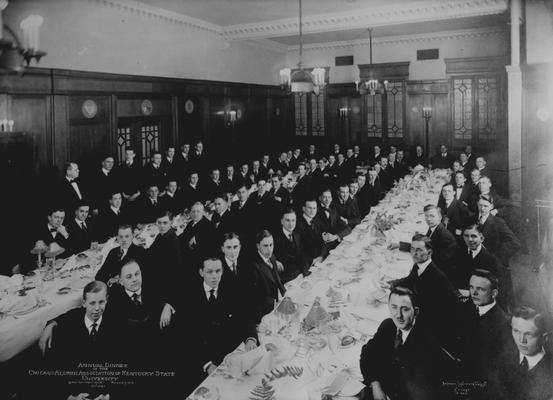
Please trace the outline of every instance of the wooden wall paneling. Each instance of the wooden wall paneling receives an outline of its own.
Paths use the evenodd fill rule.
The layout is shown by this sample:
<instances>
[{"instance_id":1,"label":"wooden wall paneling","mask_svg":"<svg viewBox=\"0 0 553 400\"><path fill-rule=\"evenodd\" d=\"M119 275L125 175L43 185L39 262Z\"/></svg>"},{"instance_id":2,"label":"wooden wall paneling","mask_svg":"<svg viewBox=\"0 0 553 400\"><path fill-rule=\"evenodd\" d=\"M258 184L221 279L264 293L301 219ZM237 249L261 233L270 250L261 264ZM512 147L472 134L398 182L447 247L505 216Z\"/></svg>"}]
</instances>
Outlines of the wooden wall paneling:
<instances>
[{"instance_id":1,"label":"wooden wall paneling","mask_svg":"<svg viewBox=\"0 0 553 400\"><path fill-rule=\"evenodd\" d=\"M117 141L118 119L118 106L117 108L118 101L118 97L113 93L110 97L109 112L109 121L110 143L109 147L110 149L110 153L114 155L116 164L119 161L117 157Z\"/></svg>"},{"instance_id":2,"label":"wooden wall paneling","mask_svg":"<svg viewBox=\"0 0 553 400\"><path fill-rule=\"evenodd\" d=\"M179 100L178 96L171 96L171 130L172 134L170 143L174 146L176 151L180 150L179 149L179 125L180 125L179 121L180 117L179 106Z\"/></svg>"},{"instance_id":3,"label":"wooden wall paneling","mask_svg":"<svg viewBox=\"0 0 553 400\"><path fill-rule=\"evenodd\" d=\"M120 96L118 99L117 109L119 118L125 117L162 116L172 115L173 111L172 98L168 97L158 98L151 96L151 94L143 94L138 97L126 97ZM150 101L152 105L151 114L147 115L143 114L141 110L141 106L145 100Z\"/></svg>"},{"instance_id":4,"label":"wooden wall paneling","mask_svg":"<svg viewBox=\"0 0 553 400\"><path fill-rule=\"evenodd\" d=\"M50 94L52 91L52 77L51 70L47 69L27 68L24 75L10 74L0 75L0 92L10 93L27 94Z\"/></svg>"},{"instance_id":5,"label":"wooden wall paneling","mask_svg":"<svg viewBox=\"0 0 553 400\"><path fill-rule=\"evenodd\" d=\"M52 148L54 165L55 165L61 170L63 164L69 161L77 161L71 159L71 155L69 149L69 118L68 95L52 95L53 103L53 129Z\"/></svg>"},{"instance_id":6,"label":"wooden wall paneling","mask_svg":"<svg viewBox=\"0 0 553 400\"><path fill-rule=\"evenodd\" d=\"M364 149L367 147L368 137L365 130L363 126L363 117L361 96L351 96L347 98L348 118L347 118L349 134L350 138L349 147L358 144Z\"/></svg>"},{"instance_id":7,"label":"wooden wall paneling","mask_svg":"<svg viewBox=\"0 0 553 400\"><path fill-rule=\"evenodd\" d=\"M10 96L6 96L5 105L6 114L0 115L1 119L7 118L14 120L14 130L27 132L32 137L33 147L33 156L34 164L36 168L35 173L53 164L52 121L51 117L52 107L51 97L46 95L14 95Z\"/></svg>"},{"instance_id":8,"label":"wooden wall paneling","mask_svg":"<svg viewBox=\"0 0 553 400\"><path fill-rule=\"evenodd\" d=\"M345 139L348 122L347 121L347 117L341 117L339 111L340 107L347 107L347 97L345 102L343 97L332 96L328 96L326 107L326 128L325 143L327 146L331 143L341 143Z\"/></svg>"},{"instance_id":9,"label":"wooden wall paneling","mask_svg":"<svg viewBox=\"0 0 553 400\"><path fill-rule=\"evenodd\" d=\"M235 145L233 142L233 132L227 128L224 113L227 105L230 104L230 99L217 96L209 97L209 107L206 111L209 121L209 127L205 132L209 132L209 136L205 136L206 143L210 149L210 153L219 153L219 148L223 147L228 149L233 152Z\"/></svg>"},{"instance_id":10,"label":"wooden wall paneling","mask_svg":"<svg viewBox=\"0 0 553 400\"><path fill-rule=\"evenodd\" d=\"M178 97L178 144L179 146L185 143L190 143L191 145L194 141L204 137L204 102L201 97L194 95L182 95Z\"/></svg>"}]
</instances>

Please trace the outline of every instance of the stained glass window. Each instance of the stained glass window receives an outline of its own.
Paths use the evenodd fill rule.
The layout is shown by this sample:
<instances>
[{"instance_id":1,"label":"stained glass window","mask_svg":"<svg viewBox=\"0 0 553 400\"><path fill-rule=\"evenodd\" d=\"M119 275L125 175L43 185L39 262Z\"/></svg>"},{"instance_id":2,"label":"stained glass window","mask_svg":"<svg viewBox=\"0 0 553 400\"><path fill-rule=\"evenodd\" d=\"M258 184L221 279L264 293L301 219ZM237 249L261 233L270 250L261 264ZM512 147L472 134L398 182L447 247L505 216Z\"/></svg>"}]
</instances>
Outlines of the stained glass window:
<instances>
[{"instance_id":1,"label":"stained glass window","mask_svg":"<svg viewBox=\"0 0 553 400\"><path fill-rule=\"evenodd\" d=\"M312 94L311 97L312 106L311 109L311 118L312 136L324 136L324 89L320 89L319 94Z\"/></svg>"},{"instance_id":2,"label":"stained glass window","mask_svg":"<svg viewBox=\"0 0 553 400\"><path fill-rule=\"evenodd\" d=\"M118 162L123 162L125 159L125 151L128 147L132 147L131 140L131 127L119 127L117 130L117 150Z\"/></svg>"},{"instance_id":3,"label":"stained glass window","mask_svg":"<svg viewBox=\"0 0 553 400\"><path fill-rule=\"evenodd\" d=\"M367 127L368 137L382 137L382 99L380 94L373 95L375 96L367 95L365 96L367 107Z\"/></svg>"},{"instance_id":4,"label":"stained glass window","mask_svg":"<svg viewBox=\"0 0 553 400\"><path fill-rule=\"evenodd\" d=\"M493 77L489 77L487 78L480 78L477 80L478 88L478 131L480 139L495 139L496 135L497 127L498 92L498 85L497 78Z\"/></svg>"},{"instance_id":5,"label":"stained glass window","mask_svg":"<svg viewBox=\"0 0 553 400\"><path fill-rule=\"evenodd\" d=\"M141 128L141 135L142 157L142 163L145 164L149 159L153 152L159 150L159 125L142 125Z\"/></svg>"},{"instance_id":6,"label":"stained glass window","mask_svg":"<svg viewBox=\"0 0 553 400\"><path fill-rule=\"evenodd\" d=\"M394 138L399 138L403 137L403 86L402 82L391 82L388 84L387 99L387 134L389 138L396 137Z\"/></svg>"},{"instance_id":7,"label":"stained glass window","mask_svg":"<svg viewBox=\"0 0 553 400\"><path fill-rule=\"evenodd\" d=\"M294 95L295 103L295 129L296 135L303 136L307 135L308 128L307 125L307 96L303 93L297 93Z\"/></svg>"},{"instance_id":8,"label":"stained glass window","mask_svg":"<svg viewBox=\"0 0 553 400\"><path fill-rule=\"evenodd\" d=\"M453 109L454 133L455 139L472 139L473 126L472 93L472 81L469 77L468 79L453 79L453 100L454 104Z\"/></svg>"}]
</instances>

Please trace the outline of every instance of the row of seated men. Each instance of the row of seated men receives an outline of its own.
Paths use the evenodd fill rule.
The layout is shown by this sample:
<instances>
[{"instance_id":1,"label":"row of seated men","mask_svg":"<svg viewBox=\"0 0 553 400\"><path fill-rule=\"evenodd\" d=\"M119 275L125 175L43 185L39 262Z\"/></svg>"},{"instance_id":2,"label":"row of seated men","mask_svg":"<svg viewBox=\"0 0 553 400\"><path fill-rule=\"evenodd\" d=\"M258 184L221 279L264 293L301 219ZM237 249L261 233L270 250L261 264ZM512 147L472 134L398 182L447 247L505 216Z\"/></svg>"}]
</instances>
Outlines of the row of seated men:
<instances>
[{"instance_id":1,"label":"row of seated men","mask_svg":"<svg viewBox=\"0 0 553 400\"><path fill-rule=\"evenodd\" d=\"M296 213L290 210L282 214L282 232L261 231L255 238L255 254L244 254L239 236L233 233L224 234L218 256L207 257L198 264L196 280L191 275L184 291L182 275L175 271L161 272L161 263L152 264L147 261L149 251L132 244L132 231L127 225L119 229L120 248L113 249L93 282L83 289L83 309L70 311L47 324L39 343L48 356L45 368L52 366L70 368L82 361L125 363L136 369L145 364L152 365L152 357L158 356L161 364L174 368L179 386L187 394L219 365L225 356L242 342L247 350L258 346L255 325L287 293L283 284L288 261L282 247L293 248L300 244L301 236L295 231ZM391 282L389 301L390 319L383 321L376 334L363 348L361 355L361 372L374 399L436 399L455 398L452 386L469 381L470 398L548 400L553 393L551 352L545 340L547 330L542 316L530 308L515 309L510 318L500 306L501 284L497 274L501 266L485 248L482 233L477 225L470 225L463 230L465 258L457 264L457 282L450 279L434 261L435 248L430 237L417 233L409 244L414 266L406 278ZM65 398L92 391L89 385L71 386L62 380L56 389ZM160 216L158 223L162 235L175 236L170 227L164 234L162 226L170 226L169 216ZM92 392L97 396L117 393L121 388L109 385ZM144 385L158 389L162 383L143 378ZM457 287L469 288L470 298L461 296ZM195 346L193 354L184 344ZM178 283L174 287L167 276ZM304 274L309 274L307 261Z\"/></svg>"}]
</instances>

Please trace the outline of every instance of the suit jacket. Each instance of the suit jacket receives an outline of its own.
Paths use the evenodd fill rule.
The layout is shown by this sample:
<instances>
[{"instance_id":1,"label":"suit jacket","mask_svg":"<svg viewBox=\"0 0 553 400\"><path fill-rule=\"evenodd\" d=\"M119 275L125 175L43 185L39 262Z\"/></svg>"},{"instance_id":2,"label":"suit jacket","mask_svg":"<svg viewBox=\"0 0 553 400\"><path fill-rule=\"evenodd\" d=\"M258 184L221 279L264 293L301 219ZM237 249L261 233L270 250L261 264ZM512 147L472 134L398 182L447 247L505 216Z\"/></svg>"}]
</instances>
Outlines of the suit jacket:
<instances>
[{"instance_id":1,"label":"suit jacket","mask_svg":"<svg viewBox=\"0 0 553 400\"><path fill-rule=\"evenodd\" d=\"M501 263L499 259L490 252L483 246L477 256L473 258L471 254L470 255L467 248L465 245L459 247L454 256L454 270L453 274L449 276L455 287L461 289L468 289L470 277L475 269L483 269L491 272L498 277L501 284L504 279L505 268Z\"/></svg>"},{"instance_id":2,"label":"suit jacket","mask_svg":"<svg viewBox=\"0 0 553 400\"><path fill-rule=\"evenodd\" d=\"M156 184L160 192L164 189L166 185L166 181L167 177L165 169L160 166L157 168L154 167L152 163L149 163L144 166L143 171L143 187L146 191L148 185Z\"/></svg>"},{"instance_id":3,"label":"suit jacket","mask_svg":"<svg viewBox=\"0 0 553 400\"><path fill-rule=\"evenodd\" d=\"M430 228L427 234L431 240L433 248L432 258L435 263L447 276L453 268L452 263L453 256L458 247L454 236L446 229L441 222L430 235Z\"/></svg>"},{"instance_id":4,"label":"suit jacket","mask_svg":"<svg viewBox=\"0 0 553 400\"><path fill-rule=\"evenodd\" d=\"M141 267L142 274L149 278L150 274L147 267L144 262L145 260L145 251L142 247L132 244L131 245L123 258L120 257L121 253L121 248L119 247L113 248L108 254L102 266L96 274L95 279L107 283L111 278L120 274L121 267L129 260L134 260L138 262Z\"/></svg>"},{"instance_id":5,"label":"suit jacket","mask_svg":"<svg viewBox=\"0 0 553 400\"><path fill-rule=\"evenodd\" d=\"M70 182L64 177L63 177L59 183L56 192L56 202L65 209L66 219L73 215L77 205L81 200L89 200L86 185L82 183L79 179L74 180L78 187L82 198L80 198Z\"/></svg>"},{"instance_id":6,"label":"suit jacket","mask_svg":"<svg viewBox=\"0 0 553 400\"><path fill-rule=\"evenodd\" d=\"M462 331L461 327L467 321L461 320L462 314L459 312L462 307L458 297L458 293L446 276L432 261L420 276L413 268L408 276L392 283L395 285L409 288L419 295L419 302L421 310L417 320L424 325L435 334L441 347L445 348L449 353L459 356L462 346L459 336Z\"/></svg>"},{"instance_id":7,"label":"suit jacket","mask_svg":"<svg viewBox=\"0 0 553 400\"><path fill-rule=\"evenodd\" d=\"M388 168L386 169L381 169L379 173L378 172L378 177L380 185L382 192L386 192L393 187L394 181L393 177L390 170Z\"/></svg>"},{"instance_id":8,"label":"suit jacket","mask_svg":"<svg viewBox=\"0 0 553 400\"><path fill-rule=\"evenodd\" d=\"M161 165L162 169L163 168L166 178L170 178L174 179L178 177L179 175L179 166L178 164L179 162L177 157L176 154L170 162L167 157L163 157Z\"/></svg>"},{"instance_id":9,"label":"suit jacket","mask_svg":"<svg viewBox=\"0 0 553 400\"><path fill-rule=\"evenodd\" d=\"M271 258L271 268L267 265L257 252L252 259L252 291L253 309L254 321L259 322L264 315L272 311L278 299L279 292L284 297L285 290L277 270L276 259L274 255Z\"/></svg>"},{"instance_id":10,"label":"suit jacket","mask_svg":"<svg viewBox=\"0 0 553 400\"><path fill-rule=\"evenodd\" d=\"M272 191L270 193L276 205L279 210L279 214L292 206L292 201L291 194L289 190L281 186L276 192Z\"/></svg>"},{"instance_id":11,"label":"suit jacket","mask_svg":"<svg viewBox=\"0 0 553 400\"><path fill-rule=\"evenodd\" d=\"M47 245L49 245L53 242L55 242L66 250L64 252L57 256L57 258L64 258L71 254L71 235L66 239L61 233L57 233L53 236L48 228L49 226L47 222L45 222L35 229L34 234L33 241L28 248L33 248L36 241L41 240Z\"/></svg>"},{"instance_id":12,"label":"suit jacket","mask_svg":"<svg viewBox=\"0 0 553 400\"><path fill-rule=\"evenodd\" d=\"M452 168L453 163L455 160L455 158L451 153L447 152L445 157L443 157L441 153L436 155L435 156L431 158L430 163L432 167L432 169L445 169Z\"/></svg>"},{"instance_id":13,"label":"suit jacket","mask_svg":"<svg viewBox=\"0 0 553 400\"><path fill-rule=\"evenodd\" d=\"M103 242L117 235L119 225L130 224L133 222L129 212L122 206L119 210L119 214L117 214L109 207L105 207L100 210L97 221L96 228L98 239ZM148 211L147 217L150 223L151 222L155 221L156 215L153 214L154 207L147 207Z\"/></svg>"},{"instance_id":14,"label":"suit jacket","mask_svg":"<svg viewBox=\"0 0 553 400\"><path fill-rule=\"evenodd\" d=\"M281 229L274 233L274 253L276 257L284 266L284 270L281 274L281 278L284 283L294 279L300 274L307 275L310 264L304 255L304 250L300 234L297 232L292 232L293 241L291 241L286 237Z\"/></svg>"},{"instance_id":15,"label":"suit jacket","mask_svg":"<svg viewBox=\"0 0 553 400\"><path fill-rule=\"evenodd\" d=\"M89 220L85 221L86 229L82 229L80 225L79 226L73 217L72 219L68 221L66 227L69 234L69 252L75 254L90 249L92 241L96 239L97 237L95 233L94 223Z\"/></svg>"},{"instance_id":16,"label":"suit jacket","mask_svg":"<svg viewBox=\"0 0 553 400\"><path fill-rule=\"evenodd\" d=\"M456 184L454 184L454 188L455 192L456 200L461 202L466 206L470 208L472 207L473 197L473 186L469 183L465 183L462 187L459 196L457 194L457 188Z\"/></svg>"},{"instance_id":17,"label":"suit jacket","mask_svg":"<svg viewBox=\"0 0 553 400\"><path fill-rule=\"evenodd\" d=\"M175 156L177 164L176 166L178 171L179 177L179 184L182 188L186 183L190 173L191 163L190 156L190 152L185 157L181 151Z\"/></svg>"},{"instance_id":18,"label":"suit jacket","mask_svg":"<svg viewBox=\"0 0 553 400\"><path fill-rule=\"evenodd\" d=\"M157 198L157 203L154 205L149 197L146 194L140 201L138 205L138 211L137 213L138 223L151 223L155 222L159 213L163 211L163 205L160 197Z\"/></svg>"},{"instance_id":19,"label":"suit jacket","mask_svg":"<svg viewBox=\"0 0 553 400\"><path fill-rule=\"evenodd\" d=\"M352 229L361 222L361 218L359 208L356 200L350 197L342 204L341 198L331 203L338 212L339 216L345 218L348 222L348 226Z\"/></svg>"},{"instance_id":20,"label":"suit jacket","mask_svg":"<svg viewBox=\"0 0 553 400\"><path fill-rule=\"evenodd\" d=\"M159 198L161 203L162 209L167 210L172 212L174 216L182 213L185 207L185 201L180 190L177 190L171 197L167 192Z\"/></svg>"},{"instance_id":21,"label":"suit jacket","mask_svg":"<svg viewBox=\"0 0 553 400\"><path fill-rule=\"evenodd\" d=\"M234 201L231 205L231 213L233 214L234 218L235 227L239 236L241 237L241 242L246 243L249 239L253 239L254 231L252 222L253 218L252 204L248 199L240 208L240 201L238 200Z\"/></svg>"},{"instance_id":22,"label":"suit jacket","mask_svg":"<svg viewBox=\"0 0 553 400\"><path fill-rule=\"evenodd\" d=\"M221 179L218 183L214 182L211 178L205 184L203 187L203 197L207 200L213 200L217 197L222 195L225 191L225 186Z\"/></svg>"},{"instance_id":23,"label":"suit jacket","mask_svg":"<svg viewBox=\"0 0 553 400\"><path fill-rule=\"evenodd\" d=\"M115 174L117 182L117 187L125 194L130 195L134 194L141 189L141 181L143 174L142 167L138 161L134 160L130 166L124 162L115 168Z\"/></svg>"},{"instance_id":24,"label":"suit jacket","mask_svg":"<svg viewBox=\"0 0 553 400\"><path fill-rule=\"evenodd\" d=\"M306 175L303 178L298 178L292 192L293 205L295 209L299 212L303 206L306 200L307 200L313 196L313 191L311 183L311 178Z\"/></svg>"},{"instance_id":25,"label":"suit jacket","mask_svg":"<svg viewBox=\"0 0 553 400\"><path fill-rule=\"evenodd\" d=\"M442 197L438 203L438 206L442 211L442 223L452 235L458 239L462 239L463 230L470 221L471 213L467 207L462 202L457 200L454 198L448 208ZM460 242L463 240L457 240Z\"/></svg>"},{"instance_id":26,"label":"suit jacket","mask_svg":"<svg viewBox=\"0 0 553 400\"><path fill-rule=\"evenodd\" d=\"M215 236L215 231L210 221L205 216L194 225L192 221L189 222L179 237L180 246L183 253L183 255L191 257L193 262L200 262L204 257L214 254L216 248L218 248L218 243L214 243L213 239ZM191 247L189 242L194 237L196 244Z\"/></svg>"},{"instance_id":27,"label":"suit jacket","mask_svg":"<svg viewBox=\"0 0 553 400\"><path fill-rule=\"evenodd\" d=\"M236 231L236 225L235 217L229 208L225 212L222 217L218 215L215 211L212 216L211 222L219 240L222 240L224 234L227 233Z\"/></svg>"},{"instance_id":28,"label":"suit jacket","mask_svg":"<svg viewBox=\"0 0 553 400\"><path fill-rule=\"evenodd\" d=\"M256 191L249 196L248 201L250 204L251 209L250 209L252 220L251 224L255 232L264 229L272 230L281 216L277 215L279 210L276 206L274 199L269 192L265 192L260 198Z\"/></svg>"},{"instance_id":29,"label":"suit jacket","mask_svg":"<svg viewBox=\"0 0 553 400\"><path fill-rule=\"evenodd\" d=\"M498 361L498 377L491 391L492 395L490 398L496 400L510 398L520 400L548 400L552 398L553 394L553 363L551 353L546 350L546 354L535 367L528 371L523 371L520 367L520 360L518 351L508 352Z\"/></svg>"},{"instance_id":30,"label":"suit jacket","mask_svg":"<svg viewBox=\"0 0 553 400\"><path fill-rule=\"evenodd\" d=\"M297 219L296 229L295 230L300 236L303 245L304 253L309 266L312 262L314 258L326 256L324 243L322 239L323 228L322 223L319 219L315 218L312 219L311 224L308 223L302 213Z\"/></svg>"},{"instance_id":31,"label":"suit jacket","mask_svg":"<svg viewBox=\"0 0 553 400\"><path fill-rule=\"evenodd\" d=\"M426 168L427 166L428 168L428 160L426 156L424 154L421 156L420 157L415 154L411 157L409 165L410 165L410 167L414 168L418 165L420 165Z\"/></svg>"},{"instance_id":32,"label":"suit jacket","mask_svg":"<svg viewBox=\"0 0 553 400\"><path fill-rule=\"evenodd\" d=\"M375 185L371 185L368 180L362 189L364 189L368 192L367 196L368 196L371 207L378 204L382 197L382 192L383 194L378 177L373 184Z\"/></svg>"},{"instance_id":33,"label":"suit jacket","mask_svg":"<svg viewBox=\"0 0 553 400\"><path fill-rule=\"evenodd\" d=\"M488 250L500 259L506 265L511 256L520 249L520 243L518 239L509 228L502 218L490 214L484 223L480 227L484 236L484 244Z\"/></svg>"},{"instance_id":34,"label":"suit jacket","mask_svg":"<svg viewBox=\"0 0 553 400\"><path fill-rule=\"evenodd\" d=\"M396 349L394 344L397 333L397 329L392 319L388 318L382 322L373 338L364 345L361 352L360 365L365 384L369 386L371 382L378 381L386 394L393 400L405 399L436 400L444 398L441 394L441 389L443 356L439 348L421 322L417 319L405 342Z\"/></svg>"},{"instance_id":35,"label":"suit jacket","mask_svg":"<svg viewBox=\"0 0 553 400\"><path fill-rule=\"evenodd\" d=\"M182 188L182 195L184 202L184 208L189 209L194 203L199 202L203 202L205 197L203 189L200 184L197 184L195 188L188 183Z\"/></svg>"},{"instance_id":36,"label":"suit jacket","mask_svg":"<svg viewBox=\"0 0 553 400\"><path fill-rule=\"evenodd\" d=\"M337 210L333 207L332 202L329 211L329 217L327 217L325 212L322 207L319 207L317 214L315 218L319 221L320 228L323 233L325 232L338 235L341 238L345 237L351 232L351 228L345 223L341 220ZM337 239L336 241L329 243L325 243L323 252L326 255L333 249L338 246L339 242Z\"/></svg>"},{"instance_id":37,"label":"suit jacket","mask_svg":"<svg viewBox=\"0 0 553 400\"><path fill-rule=\"evenodd\" d=\"M238 182L237 175L236 173L231 177L226 176L221 179L225 193L234 193L238 186Z\"/></svg>"},{"instance_id":38,"label":"suit jacket","mask_svg":"<svg viewBox=\"0 0 553 400\"><path fill-rule=\"evenodd\" d=\"M257 338L255 326L247 321L241 305L237 299L236 288L222 281L218 285L216 299L213 303L209 302L203 284L203 280L196 279L187 295L188 303L195 305L189 309L189 317L195 323L191 331L191 342L195 347L194 368L199 372L205 364L210 361L217 365L221 363L225 355L231 352L243 341L250 337Z\"/></svg>"},{"instance_id":39,"label":"suit jacket","mask_svg":"<svg viewBox=\"0 0 553 400\"><path fill-rule=\"evenodd\" d=\"M116 173L113 169L106 176L101 167L95 171L91 177L89 185L91 195L92 207L94 209L101 209L107 206L112 193L118 186L118 181Z\"/></svg>"}]
</instances>

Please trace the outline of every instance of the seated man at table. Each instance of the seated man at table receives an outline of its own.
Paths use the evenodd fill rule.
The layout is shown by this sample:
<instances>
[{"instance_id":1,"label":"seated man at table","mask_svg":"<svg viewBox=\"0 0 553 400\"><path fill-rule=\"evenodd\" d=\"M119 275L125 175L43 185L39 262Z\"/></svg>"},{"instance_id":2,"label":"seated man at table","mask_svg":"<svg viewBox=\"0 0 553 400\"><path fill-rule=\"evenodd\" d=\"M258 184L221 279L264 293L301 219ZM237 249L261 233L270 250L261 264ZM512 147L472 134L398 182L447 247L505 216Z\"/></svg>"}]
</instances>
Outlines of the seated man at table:
<instances>
[{"instance_id":1,"label":"seated man at table","mask_svg":"<svg viewBox=\"0 0 553 400\"><path fill-rule=\"evenodd\" d=\"M361 352L360 365L365 384L368 386L374 400L401 399L440 400L444 398L441 392L441 366L443 358L441 351L432 337L431 332L418 317L421 306L418 302L415 293L407 288L394 287L389 295L388 306L391 317L382 322L373 338L364 345Z\"/></svg>"},{"instance_id":2,"label":"seated man at table","mask_svg":"<svg viewBox=\"0 0 553 400\"><path fill-rule=\"evenodd\" d=\"M302 215L297 218L296 229L295 229L299 234L302 241L304 251L304 255L307 259L309 266L322 261L327 255L323 239L323 229L322 222L316 218L317 212L317 202L314 198L310 200L305 200L302 209Z\"/></svg>"},{"instance_id":3,"label":"seated man at table","mask_svg":"<svg viewBox=\"0 0 553 400\"><path fill-rule=\"evenodd\" d=\"M319 198L320 204L320 208L316 217L321 223L323 233L322 236L325 246L327 252L338 246L344 236L348 235L351 231L351 229L340 217L337 210L332 205L333 201L331 191L328 189L322 192Z\"/></svg>"},{"instance_id":4,"label":"seated man at table","mask_svg":"<svg viewBox=\"0 0 553 400\"><path fill-rule=\"evenodd\" d=\"M254 310L252 318L257 322L266 314L272 311L278 300L284 296L285 288L279 275L284 269L283 265L278 261L273 253L274 247L274 242L272 234L268 230L264 230L257 233L256 238L256 253L252 261L252 294Z\"/></svg>"},{"instance_id":5,"label":"seated man at table","mask_svg":"<svg viewBox=\"0 0 553 400\"><path fill-rule=\"evenodd\" d=\"M502 399L533 400L550 400L553 396L553 366L551 348L547 346L546 338L547 334L547 329L545 317L533 308L526 306L521 306L514 310L511 320L511 329L512 337L517 349L513 351L505 351L497 364L497 383L491 387L491 399L498 400Z\"/></svg>"},{"instance_id":6,"label":"seated man at table","mask_svg":"<svg viewBox=\"0 0 553 400\"><path fill-rule=\"evenodd\" d=\"M67 225L67 229L70 239L70 251L75 254L90 249L92 240L96 239L95 235L94 224L88 219L90 208L89 204L85 202L80 202L74 212L74 218L68 221Z\"/></svg>"},{"instance_id":7,"label":"seated man at table","mask_svg":"<svg viewBox=\"0 0 553 400\"><path fill-rule=\"evenodd\" d=\"M350 196L349 188L347 184L342 184L339 188L338 197L338 201L334 201L333 204L334 208L337 210L341 220L346 224L352 229L358 224L360 223L361 219L357 201Z\"/></svg>"},{"instance_id":8,"label":"seated man at table","mask_svg":"<svg viewBox=\"0 0 553 400\"><path fill-rule=\"evenodd\" d=\"M426 235L432 240L433 253L432 258L435 264L448 276L451 272L451 264L453 256L458 247L454 236L445 227L441 222L442 218L441 210L435 205L430 204L424 207L424 212L425 220L429 228Z\"/></svg>"},{"instance_id":9,"label":"seated man at table","mask_svg":"<svg viewBox=\"0 0 553 400\"><path fill-rule=\"evenodd\" d=\"M108 240L108 239L117 235L118 226L131 223L131 216L126 207L123 207L122 202L122 193L116 190L111 193L108 202L108 206L101 209L98 216L97 225L98 237L99 241L104 242Z\"/></svg>"},{"instance_id":10,"label":"seated man at table","mask_svg":"<svg viewBox=\"0 0 553 400\"><path fill-rule=\"evenodd\" d=\"M111 315L104 313L108 300L107 286L103 282L93 281L84 286L81 303L82 307L73 309L51 321L42 333L51 337L52 348L48 353L48 363L57 369L64 370L78 370L81 363L103 362L121 362L121 355L119 343L124 340L119 322ZM91 398L108 393L113 389L109 383L107 388L96 389L88 382L78 379L76 386L71 378L65 377L59 378L51 377L57 387L53 390L62 396L56 398L66 398L70 394L77 395L81 393L95 394ZM55 334L51 333L55 327Z\"/></svg>"},{"instance_id":11,"label":"seated man at table","mask_svg":"<svg viewBox=\"0 0 553 400\"><path fill-rule=\"evenodd\" d=\"M176 177L169 177L167 183L165 193L160 197L160 201L162 206L162 209L171 211L173 215L181 214L184 209L184 200L181 192L178 188L177 179Z\"/></svg>"},{"instance_id":12,"label":"seated man at table","mask_svg":"<svg viewBox=\"0 0 553 400\"><path fill-rule=\"evenodd\" d=\"M180 246L184 256L189 257L192 263L197 262L204 258L208 255L213 253L216 245L212 242L215 237L215 231L213 226L209 220L205 217L205 210L203 204L197 202L190 209L190 220L182 233L179 237Z\"/></svg>"},{"instance_id":13,"label":"seated man at table","mask_svg":"<svg viewBox=\"0 0 553 400\"><path fill-rule=\"evenodd\" d=\"M132 259L136 260L140 262L144 259L145 251L143 247L138 246L133 243L133 231L131 225L122 225L118 227L117 240L119 246L112 249L108 254L104 263L100 269L96 274L95 279L104 282L109 286L111 286L119 281L119 272L123 264Z\"/></svg>"},{"instance_id":14,"label":"seated man at table","mask_svg":"<svg viewBox=\"0 0 553 400\"><path fill-rule=\"evenodd\" d=\"M212 216L211 221L212 224L218 237L218 238L222 238L225 233L231 232L235 230L236 222L234 216L229 207L229 205L226 199L226 196L219 196L214 199L214 204L215 210Z\"/></svg>"},{"instance_id":15,"label":"seated man at table","mask_svg":"<svg viewBox=\"0 0 553 400\"><path fill-rule=\"evenodd\" d=\"M296 214L294 210L288 209L283 212L281 218L281 229L275 232L274 237L274 250L276 258L284 265L284 270L280 275L283 283L285 283L296 278L299 274L308 275L310 264L308 258L306 257L302 242L301 235L295 231L296 225Z\"/></svg>"},{"instance_id":16,"label":"seated man at table","mask_svg":"<svg viewBox=\"0 0 553 400\"><path fill-rule=\"evenodd\" d=\"M137 213L137 222L139 223L146 224L155 222L157 216L162 209L162 205L160 204L159 191L159 187L155 184L150 184L147 189L146 193L146 197L142 200L141 204L138 208Z\"/></svg>"},{"instance_id":17,"label":"seated man at table","mask_svg":"<svg viewBox=\"0 0 553 400\"><path fill-rule=\"evenodd\" d=\"M194 281L194 285L187 294L188 302L192 306L189 311L190 321L194 321L194 326L190 331L188 343L194 348L194 371L193 375L196 379L198 384L215 370L222 361L224 356L234 350L241 342L245 342L247 352L257 346L257 336L255 325L247 322L246 316L241 305L237 300L237 289L221 278L223 274L223 266L221 260L216 258L207 258L200 264L199 273L201 280Z\"/></svg>"},{"instance_id":18,"label":"seated man at table","mask_svg":"<svg viewBox=\"0 0 553 400\"><path fill-rule=\"evenodd\" d=\"M33 245L36 241L41 240L47 245L49 245L54 242L64 248L65 252L57 256L58 258L62 258L70 254L70 238L69 233L63 224L65 219L65 211L59 207L52 207L48 213L47 222L42 225L35 231Z\"/></svg>"}]
</instances>

